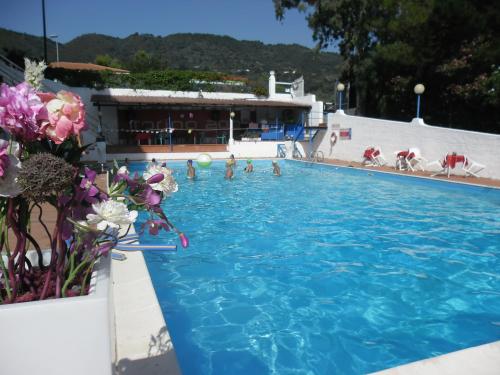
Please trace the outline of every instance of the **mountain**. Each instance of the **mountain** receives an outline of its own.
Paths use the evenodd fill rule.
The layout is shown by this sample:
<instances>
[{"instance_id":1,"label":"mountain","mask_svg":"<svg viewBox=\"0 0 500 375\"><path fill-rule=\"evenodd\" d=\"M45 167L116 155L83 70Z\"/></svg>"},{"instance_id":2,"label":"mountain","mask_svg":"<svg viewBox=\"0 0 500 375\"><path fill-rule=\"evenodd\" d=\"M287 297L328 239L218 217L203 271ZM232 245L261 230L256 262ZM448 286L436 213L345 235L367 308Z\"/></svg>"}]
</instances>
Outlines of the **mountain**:
<instances>
[{"instance_id":1,"label":"mountain","mask_svg":"<svg viewBox=\"0 0 500 375\"><path fill-rule=\"evenodd\" d=\"M60 61L83 62L94 62L98 55L108 55L117 60L126 68L133 68L133 57L139 51L145 51L154 60L156 68L211 71L246 77L256 84L267 87L267 78L270 70L276 71L278 81L291 81L303 75L305 80L306 91L316 94L319 99L331 101L336 80L339 76L342 60L338 54L327 52L320 52L295 44L288 45L284 44L269 45L256 41L241 41L230 37L205 34L172 34L165 37L136 33L124 38L120 38L97 34L84 34L64 44L59 44ZM0 28L0 50L15 56L22 52L31 58L43 58L43 38ZM48 39L48 61L55 61L55 43Z\"/></svg>"}]
</instances>

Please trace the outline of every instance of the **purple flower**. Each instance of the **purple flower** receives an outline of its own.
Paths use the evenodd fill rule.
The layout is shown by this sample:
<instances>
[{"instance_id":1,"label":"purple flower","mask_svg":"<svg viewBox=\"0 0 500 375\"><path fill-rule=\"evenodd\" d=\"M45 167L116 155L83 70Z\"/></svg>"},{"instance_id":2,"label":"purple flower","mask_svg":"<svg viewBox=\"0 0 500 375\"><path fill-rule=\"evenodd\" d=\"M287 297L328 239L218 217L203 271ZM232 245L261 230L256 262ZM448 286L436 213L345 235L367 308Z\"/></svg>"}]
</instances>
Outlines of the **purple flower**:
<instances>
[{"instance_id":1,"label":"purple flower","mask_svg":"<svg viewBox=\"0 0 500 375\"><path fill-rule=\"evenodd\" d=\"M158 173L148 178L146 182L148 183L146 184L155 184L160 182L163 181L164 177L165 176L161 173Z\"/></svg>"},{"instance_id":2,"label":"purple flower","mask_svg":"<svg viewBox=\"0 0 500 375\"><path fill-rule=\"evenodd\" d=\"M7 149L9 144L8 142L1 140L0 141L0 177L4 176L8 167L10 164L10 160Z\"/></svg>"},{"instance_id":3,"label":"purple flower","mask_svg":"<svg viewBox=\"0 0 500 375\"><path fill-rule=\"evenodd\" d=\"M3 84L0 87L0 127L20 140L28 141L34 141L42 136L41 126L43 121L48 121L48 113L46 108L34 89L28 84L24 82L13 87Z\"/></svg>"},{"instance_id":4,"label":"purple flower","mask_svg":"<svg viewBox=\"0 0 500 375\"><path fill-rule=\"evenodd\" d=\"M99 192L99 190L95 185L96 172L86 167L85 168L85 177L81 179L80 188L82 189L79 197L81 201L85 200L89 203L95 203L99 200L97 196Z\"/></svg>"},{"instance_id":5,"label":"purple flower","mask_svg":"<svg viewBox=\"0 0 500 375\"><path fill-rule=\"evenodd\" d=\"M143 200L145 204L148 209L151 207L156 206L161 202L161 195L153 190L148 184L143 184L142 189L143 189L140 195L141 200Z\"/></svg>"},{"instance_id":6,"label":"purple flower","mask_svg":"<svg viewBox=\"0 0 500 375\"><path fill-rule=\"evenodd\" d=\"M169 226L164 221L160 220L155 220L151 219L147 221L141 226L141 234L147 227L148 229L149 234L153 235L157 235L162 228L166 231L170 230Z\"/></svg>"}]
</instances>

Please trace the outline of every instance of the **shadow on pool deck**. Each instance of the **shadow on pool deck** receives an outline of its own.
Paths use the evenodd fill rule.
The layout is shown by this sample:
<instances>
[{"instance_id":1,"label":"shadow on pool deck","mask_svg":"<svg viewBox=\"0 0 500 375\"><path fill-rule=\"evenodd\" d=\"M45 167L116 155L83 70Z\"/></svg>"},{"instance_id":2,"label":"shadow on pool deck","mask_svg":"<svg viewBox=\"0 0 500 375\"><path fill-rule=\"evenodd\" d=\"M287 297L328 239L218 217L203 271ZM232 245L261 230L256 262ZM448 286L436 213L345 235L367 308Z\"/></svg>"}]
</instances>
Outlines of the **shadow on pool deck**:
<instances>
[{"instance_id":1,"label":"shadow on pool deck","mask_svg":"<svg viewBox=\"0 0 500 375\"><path fill-rule=\"evenodd\" d=\"M162 327L156 336L152 335L150 339L148 357L140 359L135 359L123 358L116 364L114 374L119 375L179 375L179 370L177 366L176 355L172 348L172 344L166 327Z\"/></svg>"}]
</instances>

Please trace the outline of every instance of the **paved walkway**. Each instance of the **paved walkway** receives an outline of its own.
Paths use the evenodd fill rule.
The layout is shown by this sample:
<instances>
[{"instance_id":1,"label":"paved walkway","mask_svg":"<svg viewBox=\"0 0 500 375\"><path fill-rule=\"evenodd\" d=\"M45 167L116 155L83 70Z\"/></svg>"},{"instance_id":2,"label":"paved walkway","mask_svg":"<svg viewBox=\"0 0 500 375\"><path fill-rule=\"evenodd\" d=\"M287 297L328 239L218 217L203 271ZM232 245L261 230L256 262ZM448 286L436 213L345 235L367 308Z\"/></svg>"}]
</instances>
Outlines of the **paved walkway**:
<instances>
[{"instance_id":1,"label":"paved walkway","mask_svg":"<svg viewBox=\"0 0 500 375\"><path fill-rule=\"evenodd\" d=\"M324 163L337 165L342 166L348 166L370 170L377 170L387 172L395 173L405 175L414 175L419 176L428 177L439 180L445 180L471 184L475 185L479 185L495 187L500 187L500 180L497 180L480 177L468 177L455 175L451 175L449 179L447 176L442 175L431 177L434 172L424 171L417 171L413 172L409 171L401 171L397 170L393 167L385 166L382 167L366 166L359 162L349 162L341 160L335 159L325 159Z\"/></svg>"}]
</instances>

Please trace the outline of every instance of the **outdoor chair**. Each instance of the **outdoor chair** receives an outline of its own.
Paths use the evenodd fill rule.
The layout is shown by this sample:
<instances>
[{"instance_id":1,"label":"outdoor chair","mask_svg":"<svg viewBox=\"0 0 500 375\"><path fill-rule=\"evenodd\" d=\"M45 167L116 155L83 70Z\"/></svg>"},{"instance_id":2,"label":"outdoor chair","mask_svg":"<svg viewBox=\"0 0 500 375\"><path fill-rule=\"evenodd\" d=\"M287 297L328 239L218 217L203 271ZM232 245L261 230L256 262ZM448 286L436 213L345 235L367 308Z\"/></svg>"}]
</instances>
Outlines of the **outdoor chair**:
<instances>
[{"instance_id":1,"label":"outdoor chair","mask_svg":"<svg viewBox=\"0 0 500 375\"><path fill-rule=\"evenodd\" d=\"M412 171L419 169L423 171L425 170L423 166L424 162L428 162L426 161L428 160L423 157L422 158L421 152L419 148L413 147L408 150L408 153L405 158L405 161L408 169Z\"/></svg>"},{"instance_id":2,"label":"outdoor chair","mask_svg":"<svg viewBox=\"0 0 500 375\"><path fill-rule=\"evenodd\" d=\"M478 177L478 173L485 169L487 167L486 166L472 160L468 159L468 164L463 166L463 168L466 174L466 176L470 175L476 177Z\"/></svg>"},{"instance_id":3,"label":"outdoor chair","mask_svg":"<svg viewBox=\"0 0 500 375\"><path fill-rule=\"evenodd\" d=\"M451 174L451 170L455 168L458 164L462 164L462 169L467 173L467 168L469 165L469 161L465 155L459 155L455 152L451 154L447 154L442 160L436 160L427 164L428 169L434 166L441 169L437 172L430 175L433 177L441 174L445 174L449 178Z\"/></svg>"},{"instance_id":4,"label":"outdoor chair","mask_svg":"<svg viewBox=\"0 0 500 375\"><path fill-rule=\"evenodd\" d=\"M387 162L379 146L369 146L364 151L362 164L368 166L382 166L386 164L387 164Z\"/></svg>"}]
</instances>

